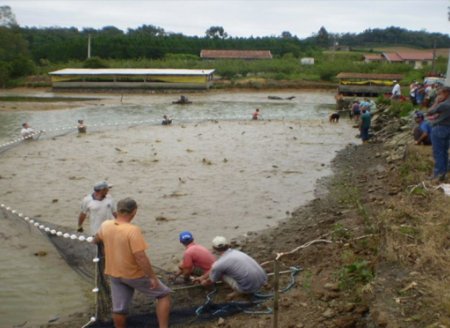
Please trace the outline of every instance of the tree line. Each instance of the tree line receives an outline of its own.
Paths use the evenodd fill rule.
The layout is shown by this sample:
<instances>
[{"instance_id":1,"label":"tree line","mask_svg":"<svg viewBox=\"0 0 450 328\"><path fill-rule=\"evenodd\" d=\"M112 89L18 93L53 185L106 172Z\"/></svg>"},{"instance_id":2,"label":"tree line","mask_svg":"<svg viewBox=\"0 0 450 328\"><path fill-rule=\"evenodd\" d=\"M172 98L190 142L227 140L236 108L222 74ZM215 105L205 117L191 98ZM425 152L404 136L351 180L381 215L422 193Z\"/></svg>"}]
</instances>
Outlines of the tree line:
<instances>
[{"instance_id":1,"label":"tree line","mask_svg":"<svg viewBox=\"0 0 450 328\"><path fill-rule=\"evenodd\" d=\"M37 73L47 73L46 68L55 68L64 67L70 62L83 62L87 65L101 65L98 59L123 61L150 60L162 60L177 58L186 63L199 60L200 50L206 49L270 50L274 58L321 57L322 51L338 44L361 48L368 48L380 45L406 45L419 48L450 47L450 37L444 34L421 31L411 31L397 27L391 27L384 29L369 29L361 33L350 33L338 34L328 33L324 26L309 38L301 39L288 31L284 31L278 36L254 37L230 37L221 26L213 26L206 30L203 37L166 32L163 28L151 25L143 25L137 28L123 31L113 26L107 26L100 29L87 28L83 29L52 27L45 28L21 27L16 23L14 15L8 6L2 6L0 12L0 86L5 86L9 81ZM97 58L86 63L88 48L88 39L91 39L91 54Z\"/></svg>"}]
</instances>

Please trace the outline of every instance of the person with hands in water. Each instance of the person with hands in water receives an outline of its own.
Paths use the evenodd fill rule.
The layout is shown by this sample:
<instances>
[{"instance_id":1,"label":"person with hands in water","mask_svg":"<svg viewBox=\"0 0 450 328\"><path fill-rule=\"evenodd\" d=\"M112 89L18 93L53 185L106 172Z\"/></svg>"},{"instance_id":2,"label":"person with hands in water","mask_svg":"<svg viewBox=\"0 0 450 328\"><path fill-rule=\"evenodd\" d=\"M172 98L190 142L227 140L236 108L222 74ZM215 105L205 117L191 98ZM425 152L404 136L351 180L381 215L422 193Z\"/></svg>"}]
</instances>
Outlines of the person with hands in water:
<instances>
[{"instance_id":1,"label":"person with hands in water","mask_svg":"<svg viewBox=\"0 0 450 328\"><path fill-rule=\"evenodd\" d=\"M171 281L176 281L176 277L182 276L185 283L191 281L191 276L200 276L206 274L208 274L211 268L212 264L216 261L216 257L205 247L199 244L195 243L194 238L191 232L187 231L184 231L179 234L179 241L185 248L183 255L183 259L178 266L178 270L173 277Z\"/></svg>"},{"instance_id":2,"label":"person with hands in water","mask_svg":"<svg viewBox=\"0 0 450 328\"><path fill-rule=\"evenodd\" d=\"M219 255L219 259L212 265L210 272L205 274L198 278L194 278L194 282L207 286L221 280L232 288L233 292L227 295L227 299L230 300L240 295L251 295L260 289L267 281L267 275L261 265L248 255L238 250L231 248L224 236L216 236L212 242L214 251Z\"/></svg>"}]
</instances>

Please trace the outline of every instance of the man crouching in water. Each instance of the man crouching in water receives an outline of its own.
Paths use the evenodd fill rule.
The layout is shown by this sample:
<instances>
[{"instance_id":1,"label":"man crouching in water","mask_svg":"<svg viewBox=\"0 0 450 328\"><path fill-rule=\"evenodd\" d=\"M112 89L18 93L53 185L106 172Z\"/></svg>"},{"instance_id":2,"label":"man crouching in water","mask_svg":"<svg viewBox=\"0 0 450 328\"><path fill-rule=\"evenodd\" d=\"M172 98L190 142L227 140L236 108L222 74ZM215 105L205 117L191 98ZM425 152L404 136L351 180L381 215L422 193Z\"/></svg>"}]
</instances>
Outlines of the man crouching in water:
<instances>
[{"instance_id":1,"label":"man crouching in water","mask_svg":"<svg viewBox=\"0 0 450 328\"><path fill-rule=\"evenodd\" d=\"M148 296L157 300L156 307L156 314L160 328L169 328L169 316L171 299L170 296L171 290L160 281L154 272L149 259L145 252L148 246L144 239L140 228L130 223L137 213L137 203L132 198L126 198L121 200L117 204L117 219L104 221L95 238L96 243L103 242L104 246L105 260L105 274L110 276L110 281L111 287L113 320L116 328L125 328L127 316L132 299L134 291L137 290Z\"/></svg>"},{"instance_id":2,"label":"man crouching in water","mask_svg":"<svg viewBox=\"0 0 450 328\"><path fill-rule=\"evenodd\" d=\"M260 289L267 281L267 275L263 268L250 256L238 250L230 248L230 247L225 237L217 236L212 241L214 251L221 257L213 264L209 273L193 280L205 286L207 286L221 280L228 284L234 291L226 296L229 301L239 295L251 295Z\"/></svg>"}]
</instances>

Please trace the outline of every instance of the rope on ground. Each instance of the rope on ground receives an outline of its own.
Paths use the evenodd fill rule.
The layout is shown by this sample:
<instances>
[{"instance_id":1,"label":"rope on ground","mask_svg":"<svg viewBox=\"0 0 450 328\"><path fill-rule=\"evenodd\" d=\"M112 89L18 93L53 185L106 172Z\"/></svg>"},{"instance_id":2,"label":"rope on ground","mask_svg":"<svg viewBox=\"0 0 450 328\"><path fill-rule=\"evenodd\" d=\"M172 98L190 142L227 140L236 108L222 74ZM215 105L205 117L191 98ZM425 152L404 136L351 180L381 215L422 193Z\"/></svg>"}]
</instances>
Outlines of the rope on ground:
<instances>
[{"instance_id":1,"label":"rope on ground","mask_svg":"<svg viewBox=\"0 0 450 328\"><path fill-rule=\"evenodd\" d=\"M248 308L259 307L269 299L274 297L274 293L253 293L253 299L249 302L230 302L219 304L214 304L212 300L213 295L217 293L217 287L214 290L207 294L205 303L197 308L195 312L198 318L205 318L206 315L214 317L214 316L230 314L238 312L242 312L248 314L270 314L274 311L269 307L264 310L257 309L253 310ZM278 292L284 293L291 289L295 284L295 277L302 269L298 267L291 267L290 270L284 271L282 273L291 273L291 280L286 287L282 288ZM198 285L184 287L186 288L200 286Z\"/></svg>"}]
</instances>

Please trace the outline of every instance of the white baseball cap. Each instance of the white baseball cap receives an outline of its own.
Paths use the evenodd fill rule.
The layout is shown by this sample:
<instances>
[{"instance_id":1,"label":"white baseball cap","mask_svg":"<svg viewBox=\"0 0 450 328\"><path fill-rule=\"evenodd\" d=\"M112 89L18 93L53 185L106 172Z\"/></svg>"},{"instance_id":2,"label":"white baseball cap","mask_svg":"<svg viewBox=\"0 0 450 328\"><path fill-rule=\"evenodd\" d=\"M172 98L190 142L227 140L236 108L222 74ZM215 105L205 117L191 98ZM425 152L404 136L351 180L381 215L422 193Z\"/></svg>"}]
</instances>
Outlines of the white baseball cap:
<instances>
[{"instance_id":1,"label":"white baseball cap","mask_svg":"<svg viewBox=\"0 0 450 328\"><path fill-rule=\"evenodd\" d=\"M214 248L221 248L227 245L228 245L227 239L225 237L221 236L217 236L212 240L212 244Z\"/></svg>"}]
</instances>

